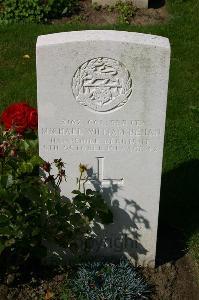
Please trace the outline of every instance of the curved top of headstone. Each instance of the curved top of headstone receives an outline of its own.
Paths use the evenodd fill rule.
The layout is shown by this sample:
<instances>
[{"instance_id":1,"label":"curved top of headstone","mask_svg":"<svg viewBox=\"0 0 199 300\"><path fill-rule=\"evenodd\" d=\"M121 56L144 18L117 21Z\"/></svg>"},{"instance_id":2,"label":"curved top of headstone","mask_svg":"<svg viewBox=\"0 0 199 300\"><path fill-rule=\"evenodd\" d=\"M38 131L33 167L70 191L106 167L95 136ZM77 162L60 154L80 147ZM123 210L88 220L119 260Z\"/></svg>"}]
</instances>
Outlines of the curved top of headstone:
<instances>
[{"instance_id":1,"label":"curved top of headstone","mask_svg":"<svg viewBox=\"0 0 199 300\"><path fill-rule=\"evenodd\" d=\"M52 34L44 35L39 36L37 40L37 46L41 47L42 46L47 46L51 45L62 44L70 42L75 42L94 41L98 40L105 41L105 40L112 41L125 42L144 45L170 49L170 44L168 38L163 37L154 35L140 33L132 32L121 31L107 30L86 30L84 31L76 31L56 33Z\"/></svg>"}]
</instances>

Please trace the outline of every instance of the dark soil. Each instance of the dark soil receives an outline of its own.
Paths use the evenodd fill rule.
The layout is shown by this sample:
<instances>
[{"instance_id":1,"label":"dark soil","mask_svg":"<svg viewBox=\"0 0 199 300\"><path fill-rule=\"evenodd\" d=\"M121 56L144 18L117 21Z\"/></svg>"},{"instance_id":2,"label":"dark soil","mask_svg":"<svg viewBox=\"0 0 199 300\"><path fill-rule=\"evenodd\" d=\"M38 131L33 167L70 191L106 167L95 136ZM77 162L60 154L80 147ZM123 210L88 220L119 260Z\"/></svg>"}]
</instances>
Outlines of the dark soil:
<instances>
[{"instance_id":1,"label":"dark soil","mask_svg":"<svg viewBox=\"0 0 199 300\"><path fill-rule=\"evenodd\" d=\"M158 229L156 261L156 268L141 267L140 270L146 278L154 287L154 293L151 300L199 300L199 276L198 271L192 256L188 253L186 253L186 244L184 236L180 230L160 222ZM56 270L49 267L38 267L37 264L32 264L31 270L25 270L17 275L13 276L12 274L7 275L0 284L0 300L61 300L60 295L63 290L63 286L67 284L67 278L73 276L75 273L75 267L68 267L64 269L58 269ZM69 296L68 295L67 300L75 300L75 297Z\"/></svg>"},{"instance_id":2,"label":"dark soil","mask_svg":"<svg viewBox=\"0 0 199 300\"><path fill-rule=\"evenodd\" d=\"M144 272L145 275L151 283L155 285L155 293L152 299L155 300L199 300L199 287L197 281L197 276L196 271L191 258L188 254L173 263L168 263L164 265L158 267L154 269L145 269Z\"/></svg>"},{"instance_id":3,"label":"dark soil","mask_svg":"<svg viewBox=\"0 0 199 300\"><path fill-rule=\"evenodd\" d=\"M50 21L54 24L59 23L81 23L86 24L101 25L114 24L118 23L118 18L119 14L115 10L111 11L108 7L95 8L92 4L92 0L80 0L80 10L78 14L74 16L70 17L65 17L58 20L54 20ZM163 1L157 0L155 1L151 1L150 8L148 9L136 9L135 15L129 19L129 24L133 24L142 25L162 23L168 19L168 14L165 6Z\"/></svg>"},{"instance_id":4,"label":"dark soil","mask_svg":"<svg viewBox=\"0 0 199 300\"><path fill-rule=\"evenodd\" d=\"M154 287L154 294L151 299L154 300L199 300L199 288L197 282L197 276L191 257L187 254L176 261L172 263L167 263L154 269L148 268L143 268L142 271L146 278ZM3 300L51 300L61 300L60 295L67 280L68 273L73 272L73 269L67 270L61 273L60 272L56 274L52 271L43 268L43 275L42 271L38 274L29 274L27 280L23 280L19 283L11 283L13 278L10 274L7 278L7 282L0 284L0 299ZM75 297L70 296L67 300L75 300Z\"/></svg>"}]
</instances>

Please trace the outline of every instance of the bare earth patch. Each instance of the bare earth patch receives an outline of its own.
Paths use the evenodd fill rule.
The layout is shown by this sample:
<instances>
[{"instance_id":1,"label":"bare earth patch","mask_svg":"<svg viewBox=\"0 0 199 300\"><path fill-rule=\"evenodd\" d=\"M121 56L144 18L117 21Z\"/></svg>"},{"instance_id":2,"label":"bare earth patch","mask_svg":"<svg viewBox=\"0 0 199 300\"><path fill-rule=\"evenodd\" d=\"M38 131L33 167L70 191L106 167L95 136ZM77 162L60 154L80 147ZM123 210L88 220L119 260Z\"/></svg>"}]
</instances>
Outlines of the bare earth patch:
<instances>
[{"instance_id":1,"label":"bare earth patch","mask_svg":"<svg viewBox=\"0 0 199 300\"><path fill-rule=\"evenodd\" d=\"M172 263L168 263L160 266L154 269L143 268L142 271L144 275L154 287L155 292L151 299L152 300L199 300L199 291L192 259L189 255L186 255ZM0 284L0 299L4 300L8 299L13 300L37 300L46 299L59 300L62 292L64 284L67 280L67 271L60 274L54 274L48 270L40 270L38 276L38 273L23 282L9 285L7 284ZM67 300L75 300L75 297L69 296ZM74 270L69 270L70 274Z\"/></svg>"},{"instance_id":2,"label":"bare earth patch","mask_svg":"<svg viewBox=\"0 0 199 300\"><path fill-rule=\"evenodd\" d=\"M152 24L162 23L166 21L168 18L168 14L165 6L158 9L151 8L149 9L138 9L136 14L134 18L132 18L131 24L143 25Z\"/></svg>"},{"instance_id":3,"label":"bare earth patch","mask_svg":"<svg viewBox=\"0 0 199 300\"><path fill-rule=\"evenodd\" d=\"M196 271L191 258L189 255L186 255L174 262L165 264L154 269L145 269L144 272L146 277L151 283L155 285L155 293L151 300L199 300L199 291L197 281L197 276Z\"/></svg>"},{"instance_id":4,"label":"bare earth patch","mask_svg":"<svg viewBox=\"0 0 199 300\"><path fill-rule=\"evenodd\" d=\"M95 8L92 4L92 0L80 0L80 10L78 14L74 16L70 17L65 17L58 20L54 20L50 21L54 24L59 23L77 23L77 22L85 24L101 25L114 24L118 23L118 18L119 14L114 10L113 11L107 7ZM155 24L160 23L164 23L168 18L168 14L165 6L155 9L156 8L143 9L137 9L135 15L129 21L130 24L141 25Z\"/></svg>"}]
</instances>

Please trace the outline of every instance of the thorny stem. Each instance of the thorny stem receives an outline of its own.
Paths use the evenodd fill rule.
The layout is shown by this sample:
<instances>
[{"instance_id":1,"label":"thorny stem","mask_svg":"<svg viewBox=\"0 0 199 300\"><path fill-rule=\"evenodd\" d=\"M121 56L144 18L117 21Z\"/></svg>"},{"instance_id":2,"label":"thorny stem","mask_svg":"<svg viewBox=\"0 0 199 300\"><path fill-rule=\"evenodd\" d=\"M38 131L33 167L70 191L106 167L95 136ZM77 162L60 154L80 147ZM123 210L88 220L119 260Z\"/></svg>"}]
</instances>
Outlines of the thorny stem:
<instances>
[{"instance_id":1,"label":"thorny stem","mask_svg":"<svg viewBox=\"0 0 199 300\"><path fill-rule=\"evenodd\" d=\"M80 192L81 187L81 183L83 171L82 173L81 171L78 184L78 189Z\"/></svg>"},{"instance_id":2,"label":"thorny stem","mask_svg":"<svg viewBox=\"0 0 199 300\"><path fill-rule=\"evenodd\" d=\"M4 159L2 158L0 162L1 162L0 165L0 174L4 174L3 173L4 166L3 168L4 163Z\"/></svg>"},{"instance_id":3,"label":"thorny stem","mask_svg":"<svg viewBox=\"0 0 199 300\"><path fill-rule=\"evenodd\" d=\"M81 188L81 180L83 180L85 181L82 183L84 195L86 192L86 190L85 185L88 180L88 176L84 178L82 178L83 171L82 173L81 171L80 176L78 180L78 189L80 192Z\"/></svg>"},{"instance_id":4,"label":"thorny stem","mask_svg":"<svg viewBox=\"0 0 199 300\"><path fill-rule=\"evenodd\" d=\"M88 180L88 176L87 176L84 181L83 184L84 195L86 193L86 189L85 185Z\"/></svg>"}]
</instances>

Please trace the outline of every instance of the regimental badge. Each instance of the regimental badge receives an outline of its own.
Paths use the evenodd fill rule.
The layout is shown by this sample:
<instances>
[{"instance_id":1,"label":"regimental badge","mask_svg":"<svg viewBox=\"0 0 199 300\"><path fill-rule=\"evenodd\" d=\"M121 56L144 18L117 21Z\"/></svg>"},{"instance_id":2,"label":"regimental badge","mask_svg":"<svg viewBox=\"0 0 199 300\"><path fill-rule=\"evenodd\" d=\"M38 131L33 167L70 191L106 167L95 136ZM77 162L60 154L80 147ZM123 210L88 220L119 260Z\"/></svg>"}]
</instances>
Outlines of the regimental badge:
<instances>
[{"instance_id":1,"label":"regimental badge","mask_svg":"<svg viewBox=\"0 0 199 300\"><path fill-rule=\"evenodd\" d=\"M92 59L84 63L78 68L73 77L72 82L72 88L74 96L77 102L81 105L91 110L99 112L107 112L121 107L127 103L128 99L132 92L132 80L129 72L123 64L114 59L100 57Z\"/></svg>"}]
</instances>

